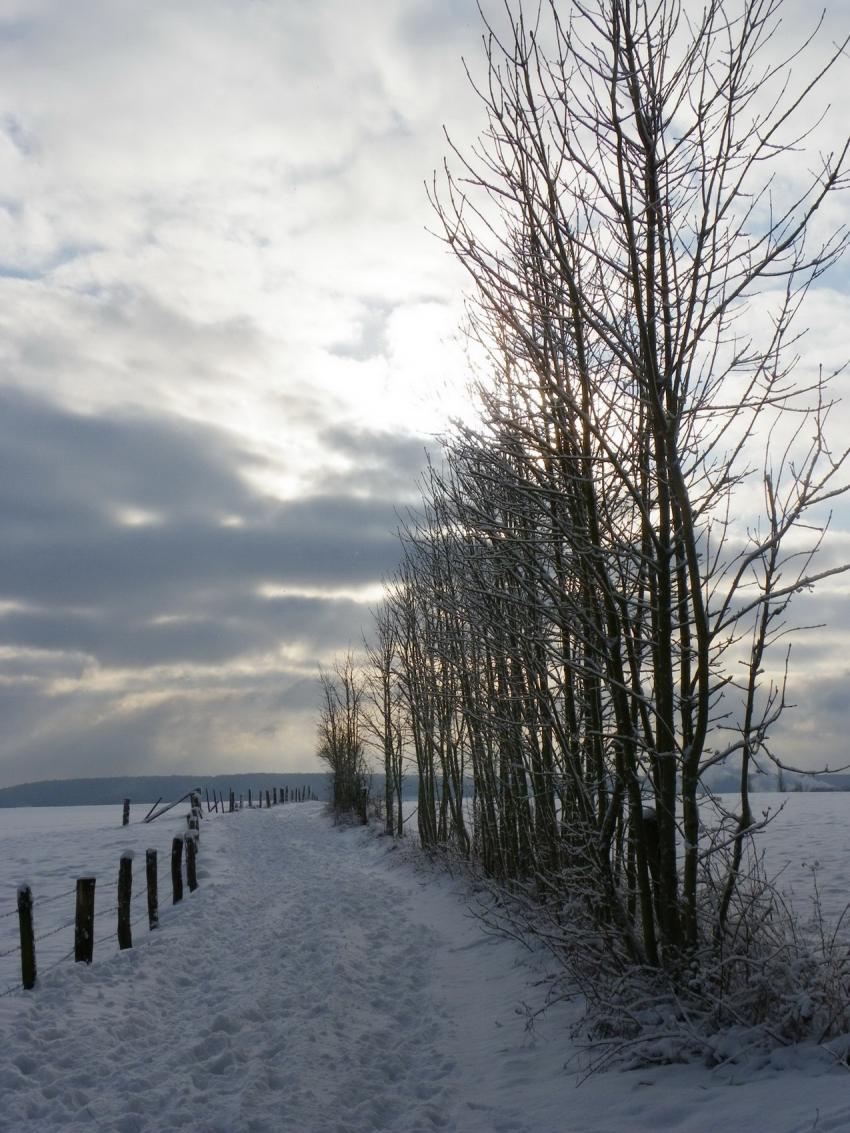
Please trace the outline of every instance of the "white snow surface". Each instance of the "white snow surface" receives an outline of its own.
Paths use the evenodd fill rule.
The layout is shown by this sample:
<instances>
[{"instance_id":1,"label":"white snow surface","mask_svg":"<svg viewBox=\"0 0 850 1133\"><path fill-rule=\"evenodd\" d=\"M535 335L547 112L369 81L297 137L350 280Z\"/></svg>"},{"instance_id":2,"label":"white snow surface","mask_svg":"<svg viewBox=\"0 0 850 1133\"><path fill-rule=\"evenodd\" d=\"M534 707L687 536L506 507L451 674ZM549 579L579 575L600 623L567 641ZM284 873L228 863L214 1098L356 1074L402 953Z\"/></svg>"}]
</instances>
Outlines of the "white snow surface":
<instances>
[{"instance_id":1,"label":"white snow surface","mask_svg":"<svg viewBox=\"0 0 850 1133\"><path fill-rule=\"evenodd\" d=\"M40 977L33 992L15 990L0 999L0 1131L69 1131L244 1133L432 1133L646 1133L673 1130L689 1133L846 1133L850 1128L850 1075L824 1052L807 1046L712 1069L692 1064L584 1075L581 1051L570 1036L580 1015L580 1002L559 1002L529 1023L546 998L542 959L509 939L489 936L469 913L466 883L429 866L372 829L333 827L320 804L306 803L205 818L201 825L198 890L174 908L161 896L162 924L154 933L137 924L133 949L119 954L111 941L102 943L91 966L62 961ZM14 906L15 886L24 869L38 898L54 836L27 837L23 859L15 859L7 815L0 811L3 888L0 916ZM106 862L117 878L118 850L132 841L143 850L156 826L121 828L89 828L92 870ZM831 821L850 800L804 796L796 811L802 845L817 843L801 809L830 816L825 825L846 844L846 825ZM826 889L842 889L840 854L825 843L815 851L835 874ZM65 842L73 849L85 826L80 815L78 831L65 828ZM801 881L806 875L798 854L792 859ZM145 872L137 863L135 884L141 891ZM158 837L169 844L176 822Z\"/></svg>"}]
</instances>

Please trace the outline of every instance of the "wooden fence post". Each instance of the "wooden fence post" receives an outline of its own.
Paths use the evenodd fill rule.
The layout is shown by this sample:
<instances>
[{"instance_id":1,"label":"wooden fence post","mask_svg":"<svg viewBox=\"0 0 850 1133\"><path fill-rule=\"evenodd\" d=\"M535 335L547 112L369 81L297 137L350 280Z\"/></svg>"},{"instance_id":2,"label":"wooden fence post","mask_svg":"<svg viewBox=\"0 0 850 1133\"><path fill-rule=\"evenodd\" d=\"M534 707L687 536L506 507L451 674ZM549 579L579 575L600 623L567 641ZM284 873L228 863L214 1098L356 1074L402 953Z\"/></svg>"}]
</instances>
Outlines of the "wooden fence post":
<instances>
[{"instance_id":1,"label":"wooden fence post","mask_svg":"<svg viewBox=\"0 0 850 1133\"><path fill-rule=\"evenodd\" d=\"M196 861L197 847L194 835L190 832L185 836L186 850L186 869L188 886L191 893L198 888L196 869Z\"/></svg>"},{"instance_id":2,"label":"wooden fence post","mask_svg":"<svg viewBox=\"0 0 850 1133\"><path fill-rule=\"evenodd\" d=\"M179 903L183 896L182 865L183 840L180 836L175 836L172 843L171 866L173 896L173 904Z\"/></svg>"},{"instance_id":3,"label":"wooden fence post","mask_svg":"<svg viewBox=\"0 0 850 1133\"><path fill-rule=\"evenodd\" d=\"M123 801L123 808L122 825L126 826L129 824L130 814L130 800L126 798Z\"/></svg>"},{"instance_id":4,"label":"wooden fence post","mask_svg":"<svg viewBox=\"0 0 850 1133\"><path fill-rule=\"evenodd\" d=\"M273 805L278 805L278 792L276 786L273 790Z\"/></svg>"},{"instance_id":5,"label":"wooden fence post","mask_svg":"<svg viewBox=\"0 0 850 1133\"><path fill-rule=\"evenodd\" d=\"M147 901L149 924L149 929L152 930L158 927L158 904L157 849L148 848L146 852L146 869Z\"/></svg>"},{"instance_id":6,"label":"wooden fence post","mask_svg":"<svg viewBox=\"0 0 850 1133\"><path fill-rule=\"evenodd\" d=\"M248 790L248 804L249 810L252 806L252 793L250 787Z\"/></svg>"},{"instance_id":7,"label":"wooden fence post","mask_svg":"<svg viewBox=\"0 0 850 1133\"><path fill-rule=\"evenodd\" d=\"M270 792L267 788L265 792L266 798L266 802L267 810L271 808Z\"/></svg>"},{"instance_id":8,"label":"wooden fence post","mask_svg":"<svg viewBox=\"0 0 850 1133\"><path fill-rule=\"evenodd\" d=\"M17 901L20 929L22 981L24 989L30 990L34 987L36 980L35 940L32 909L33 903L31 890L29 886L23 885L18 888Z\"/></svg>"},{"instance_id":9,"label":"wooden fence post","mask_svg":"<svg viewBox=\"0 0 850 1133\"><path fill-rule=\"evenodd\" d=\"M128 850L123 853L120 860L118 886L117 934L119 949L124 950L132 947L131 917L132 870L133 852Z\"/></svg>"},{"instance_id":10,"label":"wooden fence post","mask_svg":"<svg viewBox=\"0 0 850 1133\"><path fill-rule=\"evenodd\" d=\"M74 950L75 962L91 963L93 958L94 932L94 910L96 878L92 876L87 876L76 879L75 941Z\"/></svg>"}]
</instances>

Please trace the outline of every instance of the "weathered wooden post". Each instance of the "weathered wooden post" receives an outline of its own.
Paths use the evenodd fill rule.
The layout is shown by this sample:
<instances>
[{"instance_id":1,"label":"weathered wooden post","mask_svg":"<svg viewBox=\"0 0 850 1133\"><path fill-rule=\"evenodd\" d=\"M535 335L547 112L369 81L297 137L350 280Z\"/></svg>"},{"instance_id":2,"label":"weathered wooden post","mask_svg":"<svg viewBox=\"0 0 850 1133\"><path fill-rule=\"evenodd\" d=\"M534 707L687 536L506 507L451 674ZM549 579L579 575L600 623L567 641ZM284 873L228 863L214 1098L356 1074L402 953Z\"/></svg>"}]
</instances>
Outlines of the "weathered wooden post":
<instances>
[{"instance_id":1,"label":"weathered wooden post","mask_svg":"<svg viewBox=\"0 0 850 1133\"><path fill-rule=\"evenodd\" d=\"M91 963L93 958L94 930L94 911L96 878L92 876L85 876L77 879L76 887L75 934L75 944L74 948L75 962Z\"/></svg>"},{"instance_id":2,"label":"weathered wooden post","mask_svg":"<svg viewBox=\"0 0 850 1133\"><path fill-rule=\"evenodd\" d=\"M252 792L250 788L248 790L248 804L249 810L252 806Z\"/></svg>"},{"instance_id":3,"label":"weathered wooden post","mask_svg":"<svg viewBox=\"0 0 850 1133\"><path fill-rule=\"evenodd\" d=\"M148 848L146 852L146 869L147 901L149 924L149 929L152 930L158 927L158 902L157 849Z\"/></svg>"},{"instance_id":4,"label":"weathered wooden post","mask_svg":"<svg viewBox=\"0 0 850 1133\"><path fill-rule=\"evenodd\" d=\"M182 900L183 896L182 866L183 840L181 837L175 836L172 842L171 867L173 898L173 905Z\"/></svg>"},{"instance_id":5,"label":"weathered wooden post","mask_svg":"<svg viewBox=\"0 0 850 1133\"><path fill-rule=\"evenodd\" d=\"M125 798L123 801L123 816L122 825L126 826L129 824L130 814L130 799Z\"/></svg>"},{"instance_id":6,"label":"weathered wooden post","mask_svg":"<svg viewBox=\"0 0 850 1133\"><path fill-rule=\"evenodd\" d=\"M117 937L120 950L132 948L131 915L132 869L133 851L127 849L122 855L120 860L118 886L117 929Z\"/></svg>"},{"instance_id":7,"label":"weathered wooden post","mask_svg":"<svg viewBox=\"0 0 850 1133\"><path fill-rule=\"evenodd\" d=\"M278 806L278 792L276 786L273 790L273 805Z\"/></svg>"},{"instance_id":8,"label":"weathered wooden post","mask_svg":"<svg viewBox=\"0 0 850 1133\"><path fill-rule=\"evenodd\" d=\"M271 809L271 804L270 793L267 788L265 792L266 799L266 803L267 809Z\"/></svg>"},{"instance_id":9,"label":"weathered wooden post","mask_svg":"<svg viewBox=\"0 0 850 1133\"><path fill-rule=\"evenodd\" d=\"M196 869L196 863L197 847L194 833L190 832L185 835L186 851L186 869L188 886L191 893L198 888Z\"/></svg>"},{"instance_id":10,"label":"weathered wooden post","mask_svg":"<svg viewBox=\"0 0 850 1133\"><path fill-rule=\"evenodd\" d=\"M18 888L17 899L17 905L20 929L22 981L24 989L30 990L34 987L36 980L35 940L33 918L33 902L31 888L26 885L22 885Z\"/></svg>"},{"instance_id":11,"label":"weathered wooden post","mask_svg":"<svg viewBox=\"0 0 850 1133\"><path fill-rule=\"evenodd\" d=\"M235 792L230 788L229 795L229 809L230 813L235 813Z\"/></svg>"}]
</instances>

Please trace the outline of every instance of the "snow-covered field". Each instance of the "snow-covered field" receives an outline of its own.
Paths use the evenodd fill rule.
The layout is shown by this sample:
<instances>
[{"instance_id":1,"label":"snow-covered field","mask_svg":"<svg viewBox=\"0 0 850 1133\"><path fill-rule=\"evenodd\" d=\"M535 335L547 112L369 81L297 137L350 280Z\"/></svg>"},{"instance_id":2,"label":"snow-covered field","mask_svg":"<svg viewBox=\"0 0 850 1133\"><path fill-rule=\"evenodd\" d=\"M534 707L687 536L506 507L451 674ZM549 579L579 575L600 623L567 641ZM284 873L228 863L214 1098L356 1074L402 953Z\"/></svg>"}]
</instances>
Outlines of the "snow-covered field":
<instances>
[{"instance_id":1,"label":"snow-covered field","mask_svg":"<svg viewBox=\"0 0 850 1133\"><path fill-rule=\"evenodd\" d=\"M669 1129L690 1133L844 1133L850 1129L850 1074L813 1048L786 1049L763 1061L709 1068L693 1065L600 1073L584 1080L581 1052L570 1038L581 1004L562 1001L528 1023L545 999L542 961L511 940L488 936L467 912L462 882L431 870L371 831L333 829L318 803L207 818L202 825L198 891L173 908L162 893L162 926L155 934L139 923L132 951L116 952L112 912L101 917L103 940L91 967L60 961L49 972L45 940L38 954L41 976L34 992L14 991L0 999L0 1131L71 1131L242 1133L426 1133L647 1133ZM165 862L172 835L186 825L181 815L123 829L116 808L0 811L0 917L14 908L16 884L28 880L37 899L69 891L78 872L96 873L100 907L111 908L120 852L136 849L136 887L143 888L143 850L156 844ZM837 913L847 898L850 795L793 795L777 822L760 836L776 870L801 902L815 861L827 910ZM37 933L73 916L73 898L61 899L36 910ZM15 967L3 970L2 988L17 977ZM59 956L74 943L60 931ZM774 806L782 799L765 795L759 803Z\"/></svg>"}]
</instances>

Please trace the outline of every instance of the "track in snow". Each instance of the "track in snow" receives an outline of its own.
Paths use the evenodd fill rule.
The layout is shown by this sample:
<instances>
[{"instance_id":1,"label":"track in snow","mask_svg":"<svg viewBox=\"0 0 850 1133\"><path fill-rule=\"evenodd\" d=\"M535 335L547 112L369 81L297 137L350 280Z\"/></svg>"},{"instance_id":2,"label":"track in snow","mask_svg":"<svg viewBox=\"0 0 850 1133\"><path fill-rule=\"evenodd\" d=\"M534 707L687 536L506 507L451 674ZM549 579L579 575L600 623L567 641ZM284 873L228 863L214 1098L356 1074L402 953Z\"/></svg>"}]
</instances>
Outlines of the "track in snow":
<instances>
[{"instance_id":1,"label":"track in snow","mask_svg":"<svg viewBox=\"0 0 850 1133\"><path fill-rule=\"evenodd\" d=\"M762 1133L805 1133L848 1129L847 1073L812 1048L781 1050L759 1062L710 1070L696 1064L600 1074L576 1090L576 1049L569 1038L578 1007L558 1003L529 1030L525 1013L541 1006L545 993L519 944L487 935L468 914L459 887L438 870L419 869L372 830L333 828L319 804L301 804L210 818L202 826L199 890L177 907L163 909L161 930L140 936L137 948L83 965L60 965L31 992L0 998L0 1133L366 1133L713 1133L717 1128Z\"/></svg>"},{"instance_id":2,"label":"track in snow","mask_svg":"<svg viewBox=\"0 0 850 1133\"><path fill-rule=\"evenodd\" d=\"M182 1129L218 1133L405 1131L480 1130L524 1133L532 1128L519 1095L509 1104L492 1078L492 1055L503 1047L504 1025L511 1031L513 1054L500 1087L515 1094L535 1046L503 985L516 967L514 950L482 934L452 894L399 861L390 841L360 830L333 829L318 803L225 816L203 823L198 891L181 906L165 911L161 932L143 936L137 948L88 967L70 965L50 975L31 996L4 1002L2 1018L11 1024L14 1053L0 1071L1 1129L92 1130L138 1133Z\"/></svg>"}]
</instances>

